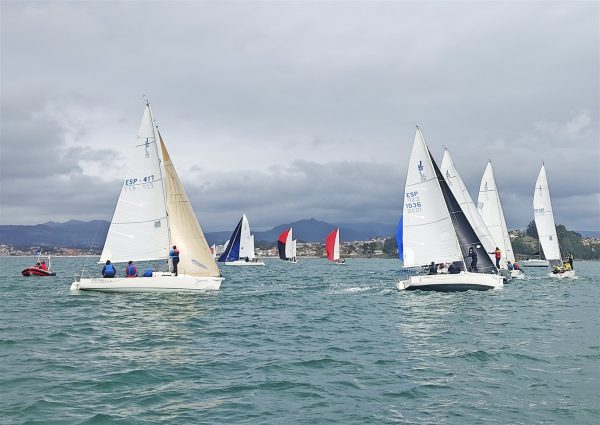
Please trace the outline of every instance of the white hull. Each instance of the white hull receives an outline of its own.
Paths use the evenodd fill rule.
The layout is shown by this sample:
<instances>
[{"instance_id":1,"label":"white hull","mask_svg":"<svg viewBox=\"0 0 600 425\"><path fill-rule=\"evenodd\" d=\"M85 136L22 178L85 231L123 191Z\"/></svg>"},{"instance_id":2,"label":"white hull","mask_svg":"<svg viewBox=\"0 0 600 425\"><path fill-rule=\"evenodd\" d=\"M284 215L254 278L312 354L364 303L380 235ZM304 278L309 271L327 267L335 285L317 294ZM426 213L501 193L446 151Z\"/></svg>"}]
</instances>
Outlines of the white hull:
<instances>
[{"instance_id":1,"label":"white hull","mask_svg":"<svg viewBox=\"0 0 600 425\"><path fill-rule=\"evenodd\" d=\"M523 267L548 267L549 265L549 261L547 260L535 259L531 259L529 260L525 260L519 263Z\"/></svg>"},{"instance_id":2,"label":"white hull","mask_svg":"<svg viewBox=\"0 0 600 425\"><path fill-rule=\"evenodd\" d=\"M575 278L575 271L573 270L569 270L561 273L557 273L555 274L551 272L549 273L548 274L549 277L561 279L568 278Z\"/></svg>"},{"instance_id":3,"label":"white hull","mask_svg":"<svg viewBox=\"0 0 600 425\"><path fill-rule=\"evenodd\" d=\"M483 274L466 272L455 274L419 275L411 276L406 280L397 281L396 285L399 290L431 290L444 292L449 291L483 290L498 289L502 288L504 278L500 275Z\"/></svg>"},{"instance_id":4,"label":"white hull","mask_svg":"<svg viewBox=\"0 0 600 425\"><path fill-rule=\"evenodd\" d=\"M151 277L124 278L92 278L76 279L71 286L71 291L84 290L106 292L123 292L134 293L157 292L200 292L214 290L219 290L223 278L219 277L197 277L182 275L175 276L170 274L155 274Z\"/></svg>"},{"instance_id":5,"label":"white hull","mask_svg":"<svg viewBox=\"0 0 600 425\"><path fill-rule=\"evenodd\" d=\"M252 261L238 260L236 261L229 261L224 263L225 265L230 266L265 266L265 263L261 261Z\"/></svg>"},{"instance_id":6,"label":"white hull","mask_svg":"<svg viewBox=\"0 0 600 425\"><path fill-rule=\"evenodd\" d=\"M519 279L523 279L524 277L524 273L520 270L512 270L510 273L510 277L514 279L514 278Z\"/></svg>"}]
</instances>

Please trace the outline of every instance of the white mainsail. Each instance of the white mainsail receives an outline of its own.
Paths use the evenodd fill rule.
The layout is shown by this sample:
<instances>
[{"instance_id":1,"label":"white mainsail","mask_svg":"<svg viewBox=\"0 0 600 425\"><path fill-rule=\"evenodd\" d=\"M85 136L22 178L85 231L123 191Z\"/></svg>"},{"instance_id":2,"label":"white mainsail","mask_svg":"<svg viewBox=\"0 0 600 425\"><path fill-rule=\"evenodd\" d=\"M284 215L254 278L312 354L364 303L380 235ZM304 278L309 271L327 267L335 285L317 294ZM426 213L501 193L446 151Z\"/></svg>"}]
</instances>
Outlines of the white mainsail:
<instances>
[{"instance_id":1,"label":"white mainsail","mask_svg":"<svg viewBox=\"0 0 600 425\"><path fill-rule=\"evenodd\" d=\"M447 149L444 153L441 167L441 171L453 194L466 217L489 256L495 263L495 257L493 253L497 245L496 244L478 211L462 179L459 174ZM501 267L506 268L506 260L501 260Z\"/></svg>"},{"instance_id":2,"label":"white mainsail","mask_svg":"<svg viewBox=\"0 0 600 425\"><path fill-rule=\"evenodd\" d=\"M437 263L444 262L463 261L463 256L461 252L451 218L434 169L429 152L422 135L421 131L417 129L410 158L404 195L403 218L403 262L405 267L425 265L433 261Z\"/></svg>"},{"instance_id":3,"label":"white mainsail","mask_svg":"<svg viewBox=\"0 0 600 425\"><path fill-rule=\"evenodd\" d=\"M292 235L293 231L291 227L287 235L285 245L285 257L289 259L294 257L295 255L295 241L292 240Z\"/></svg>"},{"instance_id":4,"label":"white mainsail","mask_svg":"<svg viewBox=\"0 0 600 425\"><path fill-rule=\"evenodd\" d=\"M150 105L146 105L137 138L134 151L128 160L130 166L119 197L99 262L110 260L115 263L119 262L166 259L168 255L169 243L169 235L162 173Z\"/></svg>"},{"instance_id":5,"label":"white mainsail","mask_svg":"<svg viewBox=\"0 0 600 425\"><path fill-rule=\"evenodd\" d=\"M491 161L489 161L481 180L478 198L478 210L496 245L500 248L504 261L515 262L515 258L503 211L496 184Z\"/></svg>"},{"instance_id":6,"label":"white mainsail","mask_svg":"<svg viewBox=\"0 0 600 425\"><path fill-rule=\"evenodd\" d=\"M239 258L247 258L252 261L255 257L254 236L255 235L251 235L250 230L249 222L245 214L243 214L240 238L240 243Z\"/></svg>"},{"instance_id":7,"label":"white mainsail","mask_svg":"<svg viewBox=\"0 0 600 425\"><path fill-rule=\"evenodd\" d=\"M546 173L543 163L536 182L533 199L534 217L539 239L541 245L545 256L547 260L561 260L560 250L556 230L552 209Z\"/></svg>"},{"instance_id":8,"label":"white mainsail","mask_svg":"<svg viewBox=\"0 0 600 425\"><path fill-rule=\"evenodd\" d=\"M291 242L292 248L292 257L294 260L297 256L297 242L296 240L292 240Z\"/></svg>"},{"instance_id":9,"label":"white mainsail","mask_svg":"<svg viewBox=\"0 0 600 425\"><path fill-rule=\"evenodd\" d=\"M176 245L181 253L178 267L179 272L189 276L202 277L219 277L220 273L187 195L176 172L162 138L159 133L165 172L165 187L171 244Z\"/></svg>"}]
</instances>

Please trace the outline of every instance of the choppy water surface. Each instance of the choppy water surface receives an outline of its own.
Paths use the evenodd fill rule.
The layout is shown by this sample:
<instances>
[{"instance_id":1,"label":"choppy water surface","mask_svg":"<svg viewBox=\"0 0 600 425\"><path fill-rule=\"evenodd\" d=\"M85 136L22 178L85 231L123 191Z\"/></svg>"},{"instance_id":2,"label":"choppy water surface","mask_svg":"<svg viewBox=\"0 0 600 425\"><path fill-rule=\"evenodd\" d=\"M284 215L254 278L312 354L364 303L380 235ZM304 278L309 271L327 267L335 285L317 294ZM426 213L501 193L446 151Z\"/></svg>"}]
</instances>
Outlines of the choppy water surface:
<instances>
[{"instance_id":1,"label":"choppy water surface","mask_svg":"<svg viewBox=\"0 0 600 425\"><path fill-rule=\"evenodd\" d=\"M591 424L600 422L600 263L575 262L579 280L566 282L545 278L542 270L528 269L529 278L512 284L499 291L446 294L396 291L392 282L400 264L394 260L349 260L345 266L330 265L323 260L302 260L296 265L269 259L265 268L222 268L226 279L218 293L197 295L69 293L72 274L82 265L82 258L57 258L52 261L58 274L56 278L20 278L19 271L31 262L30 258L0 258L0 418L2 423L125 423L129 424L252 423L312 423Z\"/></svg>"}]
</instances>

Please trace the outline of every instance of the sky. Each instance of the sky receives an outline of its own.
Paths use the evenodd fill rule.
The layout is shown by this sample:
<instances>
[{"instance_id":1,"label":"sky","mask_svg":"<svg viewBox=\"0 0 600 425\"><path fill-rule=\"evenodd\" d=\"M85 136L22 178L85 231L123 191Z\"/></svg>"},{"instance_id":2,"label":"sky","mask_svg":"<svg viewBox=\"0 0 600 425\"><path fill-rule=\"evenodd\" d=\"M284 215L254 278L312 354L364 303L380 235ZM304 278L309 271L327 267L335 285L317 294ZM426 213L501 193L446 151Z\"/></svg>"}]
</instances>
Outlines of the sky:
<instances>
[{"instance_id":1,"label":"sky","mask_svg":"<svg viewBox=\"0 0 600 425\"><path fill-rule=\"evenodd\" d=\"M600 230L600 2L564 2L213 2L5 1L0 2L0 224L35 224L51 221L111 219L126 171L147 96L182 182L205 231L232 230L244 211L256 231L310 217L334 223L397 223L401 214L408 161L417 124L439 164L446 147L474 200L488 159L492 161L508 227L524 229L533 218L532 193L542 160L546 166L556 222L576 230Z\"/></svg>"}]
</instances>

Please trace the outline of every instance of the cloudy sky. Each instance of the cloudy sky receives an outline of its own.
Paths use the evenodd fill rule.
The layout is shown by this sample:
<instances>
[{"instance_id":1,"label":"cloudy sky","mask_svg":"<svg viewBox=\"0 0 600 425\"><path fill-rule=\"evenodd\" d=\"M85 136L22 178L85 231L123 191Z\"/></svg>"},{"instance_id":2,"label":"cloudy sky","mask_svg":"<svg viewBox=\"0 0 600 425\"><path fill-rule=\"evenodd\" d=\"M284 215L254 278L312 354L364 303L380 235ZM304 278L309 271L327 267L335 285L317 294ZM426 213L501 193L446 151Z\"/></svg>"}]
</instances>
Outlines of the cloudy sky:
<instances>
[{"instance_id":1,"label":"cloudy sky","mask_svg":"<svg viewBox=\"0 0 600 425\"><path fill-rule=\"evenodd\" d=\"M401 213L405 175L416 124L421 127L432 152L440 162L445 146L475 199L488 157L493 163L509 228L524 228L532 218L532 192L542 160L546 164L556 221L576 230L600 230L600 67L599 2L180 2L33 2L1 1L0 224L34 224L51 221L110 219L127 169L127 161L143 111L143 95L147 95L175 164L205 231L230 230L244 211L257 231L298 219L313 217L335 223L396 223Z\"/></svg>"}]
</instances>

